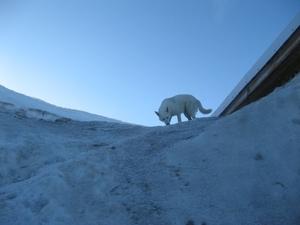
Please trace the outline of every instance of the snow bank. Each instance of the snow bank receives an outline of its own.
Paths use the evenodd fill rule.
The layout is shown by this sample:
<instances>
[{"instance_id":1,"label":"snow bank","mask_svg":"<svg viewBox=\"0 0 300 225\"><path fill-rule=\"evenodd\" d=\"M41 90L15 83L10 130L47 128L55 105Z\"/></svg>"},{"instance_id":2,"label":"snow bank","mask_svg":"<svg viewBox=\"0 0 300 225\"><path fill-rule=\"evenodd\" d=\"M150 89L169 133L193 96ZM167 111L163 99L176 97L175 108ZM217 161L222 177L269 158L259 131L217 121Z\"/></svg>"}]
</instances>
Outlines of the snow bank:
<instances>
[{"instance_id":1,"label":"snow bank","mask_svg":"<svg viewBox=\"0 0 300 225\"><path fill-rule=\"evenodd\" d=\"M225 118L203 118L169 126L149 127L103 122L82 122L70 120L46 121L20 116L16 116L6 109L0 108L0 224L163 224L177 225L206 224L299 224L300 215L300 77L299 75L284 87L279 88L270 95Z\"/></svg>"},{"instance_id":2,"label":"snow bank","mask_svg":"<svg viewBox=\"0 0 300 225\"><path fill-rule=\"evenodd\" d=\"M59 107L53 105L45 102L44 101L21 94L8 89L0 85L0 108L6 108L4 109L14 110L17 114L21 114L24 116L40 119L49 120L53 121L57 119L66 118L82 121L99 121L116 122L121 123L121 121L81 111Z\"/></svg>"}]
</instances>

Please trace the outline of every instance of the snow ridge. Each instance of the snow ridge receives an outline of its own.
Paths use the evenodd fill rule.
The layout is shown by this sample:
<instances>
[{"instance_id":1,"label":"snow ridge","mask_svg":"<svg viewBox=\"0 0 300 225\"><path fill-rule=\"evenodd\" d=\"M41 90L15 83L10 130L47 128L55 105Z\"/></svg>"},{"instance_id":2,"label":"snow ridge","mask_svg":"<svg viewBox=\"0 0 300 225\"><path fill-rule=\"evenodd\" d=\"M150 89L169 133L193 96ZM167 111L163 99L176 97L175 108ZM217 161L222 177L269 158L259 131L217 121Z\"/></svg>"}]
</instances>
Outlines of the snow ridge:
<instances>
[{"instance_id":1,"label":"snow ridge","mask_svg":"<svg viewBox=\"0 0 300 225\"><path fill-rule=\"evenodd\" d=\"M102 121L122 123L122 122L117 120L85 112L77 110L64 108L53 105L38 99L27 96L8 89L0 85L0 107L12 109L19 110L19 112L24 114L30 117L38 118L48 120L54 120L58 118L58 117L65 118L82 121Z\"/></svg>"}]
</instances>

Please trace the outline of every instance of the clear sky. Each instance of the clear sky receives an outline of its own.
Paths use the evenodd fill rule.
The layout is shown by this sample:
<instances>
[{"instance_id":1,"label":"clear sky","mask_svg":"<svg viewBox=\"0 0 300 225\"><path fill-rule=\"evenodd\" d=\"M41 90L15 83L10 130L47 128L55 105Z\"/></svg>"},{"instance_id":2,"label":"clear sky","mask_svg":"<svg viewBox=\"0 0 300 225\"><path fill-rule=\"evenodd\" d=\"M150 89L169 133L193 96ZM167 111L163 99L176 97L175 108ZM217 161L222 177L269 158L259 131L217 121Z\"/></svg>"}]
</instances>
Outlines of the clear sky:
<instances>
[{"instance_id":1,"label":"clear sky","mask_svg":"<svg viewBox=\"0 0 300 225\"><path fill-rule=\"evenodd\" d=\"M163 99L181 93L192 94L200 100L205 108L216 109L240 80L284 29L300 10L300 0L255 0L251 1L231 0L153 0L149 1L143 0L53 0L49 1L33 0L11 0L9 1L0 1L0 84L8 88L32 97L38 98L55 105L85 111L128 122L150 126L162 125L155 113ZM177 118L173 118L172 123L177 122ZM198 112L198 117L204 116Z\"/></svg>"}]
</instances>

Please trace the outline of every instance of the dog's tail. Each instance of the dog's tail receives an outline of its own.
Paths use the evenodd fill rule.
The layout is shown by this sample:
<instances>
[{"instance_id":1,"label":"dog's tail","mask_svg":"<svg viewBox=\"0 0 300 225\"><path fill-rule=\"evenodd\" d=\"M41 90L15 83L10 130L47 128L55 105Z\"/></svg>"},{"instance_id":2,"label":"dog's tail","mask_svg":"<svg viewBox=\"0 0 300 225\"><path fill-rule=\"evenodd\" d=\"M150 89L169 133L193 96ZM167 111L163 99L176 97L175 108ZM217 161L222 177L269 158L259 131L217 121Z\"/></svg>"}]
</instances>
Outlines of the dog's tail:
<instances>
[{"instance_id":1,"label":"dog's tail","mask_svg":"<svg viewBox=\"0 0 300 225\"><path fill-rule=\"evenodd\" d=\"M198 107L200 112L204 114L208 114L212 112L212 109L204 109L202 106L201 102L198 100Z\"/></svg>"}]
</instances>

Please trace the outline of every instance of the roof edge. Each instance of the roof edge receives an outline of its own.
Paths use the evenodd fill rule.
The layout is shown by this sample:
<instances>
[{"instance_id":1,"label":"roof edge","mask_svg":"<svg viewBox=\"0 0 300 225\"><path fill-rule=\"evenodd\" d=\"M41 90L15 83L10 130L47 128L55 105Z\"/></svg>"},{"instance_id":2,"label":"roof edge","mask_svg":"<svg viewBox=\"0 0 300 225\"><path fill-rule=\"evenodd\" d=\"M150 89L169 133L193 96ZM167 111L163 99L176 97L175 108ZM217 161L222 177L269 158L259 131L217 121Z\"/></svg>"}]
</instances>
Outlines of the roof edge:
<instances>
[{"instance_id":1,"label":"roof edge","mask_svg":"<svg viewBox=\"0 0 300 225\"><path fill-rule=\"evenodd\" d=\"M259 74L264 67L270 60L278 51L282 46L293 34L299 27L300 25L300 11L294 18L286 27L274 41L256 62L239 82L235 87L216 110L213 112L212 117L221 115L223 111L225 111L228 106L235 100L242 91L249 83L254 78Z\"/></svg>"}]
</instances>

